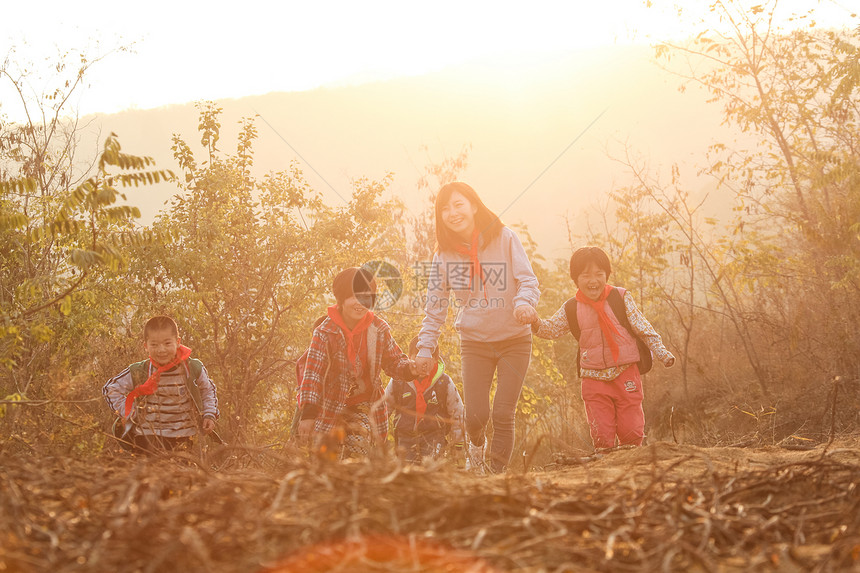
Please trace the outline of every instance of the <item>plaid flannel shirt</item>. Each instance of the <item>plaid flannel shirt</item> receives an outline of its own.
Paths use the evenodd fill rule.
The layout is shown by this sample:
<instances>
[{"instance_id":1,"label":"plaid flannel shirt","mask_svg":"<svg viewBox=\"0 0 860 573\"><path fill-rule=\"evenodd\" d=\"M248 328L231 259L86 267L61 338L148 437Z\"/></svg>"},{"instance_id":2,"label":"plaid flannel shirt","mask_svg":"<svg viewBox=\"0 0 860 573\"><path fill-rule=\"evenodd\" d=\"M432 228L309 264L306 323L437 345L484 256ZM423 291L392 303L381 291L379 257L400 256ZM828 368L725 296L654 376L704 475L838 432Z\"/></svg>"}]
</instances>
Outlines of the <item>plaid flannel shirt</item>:
<instances>
[{"instance_id":1,"label":"plaid flannel shirt","mask_svg":"<svg viewBox=\"0 0 860 573\"><path fill-rule=\"evenodd\" d=\"M342 331L330 318L326 318L314 331L301 384L298 390L298 404L300 408L309 405L316 405L319 409L314 428L315 433L328 433L338 424L346 407L346 402L354 383L348 359L346 339ZM382 397L381 371L394 378L411 378L410 359L404 354L391 335L389 324L376 316L368 329L368 365L374 401ZM385 403L379 399L375 409L370 410L370 417L376 437L383 441L388 432L388 412Z\"/></svg>"}]
</instances>

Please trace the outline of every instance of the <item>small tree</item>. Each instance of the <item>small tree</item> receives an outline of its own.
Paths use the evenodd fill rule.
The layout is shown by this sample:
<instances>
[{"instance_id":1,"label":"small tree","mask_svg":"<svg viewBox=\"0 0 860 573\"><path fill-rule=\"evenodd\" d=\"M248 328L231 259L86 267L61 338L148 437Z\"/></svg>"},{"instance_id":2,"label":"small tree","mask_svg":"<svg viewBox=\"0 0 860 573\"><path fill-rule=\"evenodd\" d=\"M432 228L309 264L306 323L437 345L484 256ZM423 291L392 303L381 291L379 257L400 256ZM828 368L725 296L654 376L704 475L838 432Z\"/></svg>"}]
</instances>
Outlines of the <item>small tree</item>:
<instances>
[{"instance_id":1,"label":"small tree","mask_svg":"<svg viewBox=\"0 0 860 573\"><path fill-rule=\"evenodd\" d=\"M283 436L293 407L294 385L294 361L310 341L312 320L326 311L330 282L337 271L385 255L385 249L397 248L396 240L380 241L390 227L397 204L379 200L388 182L358 181L350 202L337 208L326 206L318 195L309 188L295 163L287 170L258 178L253 171L256 130L252 119L242 119L235 155L220 152L221 109L210 103L197 104L200 112L199 133L204 157L202 162L179 134L173 137L173 154L180 166L180 193L152 225L154 231L173 238L169 243L147 246L139 250L133 270L138 286L138 323L154 312L168 312L176 317L187 341L208 367L217 385L222 412L230 434L249 440L256 430L266 429L273 435Z\"/></svg>"},{"instance_id":2,"label":"small tree","mask_svg":"<svg viewBox=\"0 0 860 573\"><path fill-rule=\"evenodd\" d=\"M734 232L743 238L745 249L736 251L735 263L725 269L741 281L746 292L754 292L756 307L765 310L757 319L759 332L780 349L781 360L774 364L773 373L782 376L801 371L826 373L825 377L859 371L857 352L860 336L851 323L860 316L860 290L858 221L860 217L860 140L856 127L860 118L860 78L856 71L860 55L860 33L843 30L817 30L814 24L814 11L810 11L808 28L785 32L775 25L778 7L775 1L749 7L739 1L716 2L711 9L721 17L722 29L705 29L689 43L659 45L658 54L666 63L681 56L690 63L684 72L673 66L674 71L709 91L711 101L722 105L726 121L748 136L749 145L720 143L713 146L708 171L736 202ZM818 334L813 338L803 335L813 330Z\"/></svg>"},{"instance_id":3,"label":"small tree","mask_svg":"<svg viewBox=\"0 0 860 573\"><path fill-rule=\"evenodd\" d=\"M47 357L52 354L50 344L67 324L76 302L93 304L93 289L107 275L123 265L122 245L147 239L133 229L131 222L140 215L138 208L122 203L127 200L125 189L158 183L172 177L169 172L156 169L152 158L127 154L122 151L116 134L109 134L97 159L82 171L76 161L76 121L63 116L64 106L90 64L84 59L74 81L34 102L27 97L26 78L13 75L8 60L0 70L0 76L10 81L20 95L27 117L34 118L23 124L6 123L0 133L0 157L3 161L0 176L0 231L4 246L0 261L3 272L0 281L1 318L0 333L0 362L9 378L5 378L4 389L25 393L34 381L43 380Z\"/></svg>"},{"instance_id":4,"label":"small tree","mask_svg":"<svg viewBox=\"0 0 860 573\"><path fill-rule=\"evenodd\" d=\"M107 136L99 153L81 160L78 155L78 121L68 110L71 95L81 87L83 77L93 62L81 54L74 69L67 67L68 55L61 57L55 68L61 87L32 98L32 66L16 66L9 55L0 68L0 80L8 82L19 96L25 122L0 124L0 276L0 397L25 402L39 424L30 425L19 417L20 407L0 407L0 416L12 431L2 433L5 437L15 435L21 442L30 443L21 437L28 429L57 444L64 441L46 420L62 420L65 400L92 396L91 366L104 348L96 343L107 328L104 316L123 313L123 304L111 289L113 279L126 262L122 252L126 245L150 240L149 235L137 231L132 222L140 215L137 208L127 204L126 190L168 180L172 174L156 168L152 158L124 153L115 133ZM88 414L77 408L78 428L86 428ZM84 375L80 385L68 383L78 371ZM85 439L78 435L75 441L79 446L95 435L89 430ZM56 428L62 432L74 426ZM42 400L37 408L32 400ZM44 416L48 410L56 416Z\"/></svg>"}]
</instances>

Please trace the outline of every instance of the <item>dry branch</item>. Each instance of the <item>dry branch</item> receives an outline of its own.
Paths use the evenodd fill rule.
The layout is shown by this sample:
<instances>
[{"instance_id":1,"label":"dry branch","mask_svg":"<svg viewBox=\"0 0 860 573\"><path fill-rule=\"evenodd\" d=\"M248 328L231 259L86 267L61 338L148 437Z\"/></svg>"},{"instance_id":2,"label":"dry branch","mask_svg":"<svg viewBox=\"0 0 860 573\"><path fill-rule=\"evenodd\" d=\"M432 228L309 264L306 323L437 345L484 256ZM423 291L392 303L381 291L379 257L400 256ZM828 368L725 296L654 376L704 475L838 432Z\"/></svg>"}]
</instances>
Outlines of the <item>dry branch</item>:
<instances>
[{"instance_id":1,"label":"dry branch","mask_svg":"<svg viewBox=\"0 0 860 573\"><path fill-rule=\"evenodd\" d=\"M661 443L631 451L613 452L584 465L522 475L475 477L444 466L429 469L365 463L322 464L293 452L246 451L241 462L214 470L187 457L157 458L106 455L95 459L7 457L0 464L0 571L157 571L255 572L300 566L307 570L423 571L654 571L798 568L837 572L860 566L860 456L856 439L828 450L776 453L722 449L707 450ZM765 468L754 456L773 458Z\"/></svg>"}]
</instances>

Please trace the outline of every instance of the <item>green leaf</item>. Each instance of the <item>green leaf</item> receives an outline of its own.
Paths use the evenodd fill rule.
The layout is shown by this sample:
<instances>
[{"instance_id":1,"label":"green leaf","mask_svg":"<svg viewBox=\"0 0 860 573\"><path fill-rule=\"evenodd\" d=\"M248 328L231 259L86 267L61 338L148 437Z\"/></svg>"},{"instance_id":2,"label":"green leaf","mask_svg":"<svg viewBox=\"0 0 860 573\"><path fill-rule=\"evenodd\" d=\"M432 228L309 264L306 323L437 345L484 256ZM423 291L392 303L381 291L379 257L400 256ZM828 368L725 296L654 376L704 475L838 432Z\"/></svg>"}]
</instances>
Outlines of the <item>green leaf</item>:
<instances>
[{"instance_id":1,"label":"green leaf","mask_svg":"<svg viewBox=\"0 0 860 573\"><path fill-rule=\"evenodd\" d=\"M61 300L59 308L60 312L65 316L67 316L71 313L72 309L72 298L69 294Z\"/></svg>"},{"instance_id":2,"label":"green leaf","mask_svg":"<svg viewBox=\"0 0 860 573\"><path fill-rule=\"evenodd\" d=\"M0 216L0 231L9 231L24 227L27 225L29 220L26 215L19 213L18 214L6 215Z\"/></svg>"}]
</instances>

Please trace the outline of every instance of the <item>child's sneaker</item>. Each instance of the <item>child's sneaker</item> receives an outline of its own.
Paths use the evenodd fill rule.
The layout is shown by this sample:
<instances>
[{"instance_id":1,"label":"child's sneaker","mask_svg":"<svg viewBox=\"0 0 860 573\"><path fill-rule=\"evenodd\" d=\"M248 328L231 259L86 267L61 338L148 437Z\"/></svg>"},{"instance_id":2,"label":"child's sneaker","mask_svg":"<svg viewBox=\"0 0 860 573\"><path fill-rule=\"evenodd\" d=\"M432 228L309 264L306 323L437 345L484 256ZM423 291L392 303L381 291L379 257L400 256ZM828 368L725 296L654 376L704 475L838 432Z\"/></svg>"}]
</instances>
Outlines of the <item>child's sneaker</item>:
<instances>
[{"instance_id":1,"label":"child's sneaker","mask_svg":"<svg viewBox=\"0 0 860 573\"><path fill-rule=\"evenodd\" d=\"M478 474L482 474L485 473L484 451L485 450L486 440L483 445L478 446L469 441L468 441L466 461L466 469Z\"/></svg>"}]
</instances>

